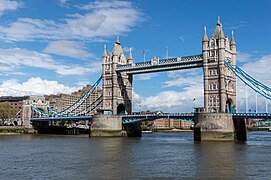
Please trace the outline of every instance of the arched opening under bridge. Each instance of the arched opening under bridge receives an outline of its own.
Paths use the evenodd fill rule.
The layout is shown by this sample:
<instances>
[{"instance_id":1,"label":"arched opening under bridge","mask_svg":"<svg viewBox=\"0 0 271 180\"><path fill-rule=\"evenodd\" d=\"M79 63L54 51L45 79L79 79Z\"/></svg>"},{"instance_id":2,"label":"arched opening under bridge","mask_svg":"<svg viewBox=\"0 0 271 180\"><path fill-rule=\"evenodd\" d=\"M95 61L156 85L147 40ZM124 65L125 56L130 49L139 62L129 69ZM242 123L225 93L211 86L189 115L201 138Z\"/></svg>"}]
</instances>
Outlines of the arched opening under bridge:
<instances>
[{"instance_id":1,"label":"arched opening under bridge","mask_svg":"<svg viewBox=\"0 0 271 180\"><path fill-rule=\"evenodd\" d=\"M229 98L226 102L226 108L225 112L228 113L235 113L235 105L234 105L232 100L230 99Z\"/></svg>"},{"instance_id":2,"label":"arched opening under bridge","mask_svg":"<svg viewBox=\"0 0 271 180\"><path fill-rule=\"evenodd\" d=\"M120 115L125 115L125 105L123 104L119 104L117 107L117 114Z\"/></svg>"}]
</instances>

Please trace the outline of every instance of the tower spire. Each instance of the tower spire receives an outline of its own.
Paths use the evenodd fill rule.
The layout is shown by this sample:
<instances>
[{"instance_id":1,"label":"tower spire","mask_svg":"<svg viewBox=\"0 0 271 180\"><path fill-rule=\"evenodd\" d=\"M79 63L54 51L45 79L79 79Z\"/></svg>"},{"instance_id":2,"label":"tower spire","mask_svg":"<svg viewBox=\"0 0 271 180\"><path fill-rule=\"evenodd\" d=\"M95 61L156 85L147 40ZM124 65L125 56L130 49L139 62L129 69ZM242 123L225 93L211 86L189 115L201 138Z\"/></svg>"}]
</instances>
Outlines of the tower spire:
<instances>
[{"instance_id":1,"label":"tower spire","mask_svg":"<svg viewBox=\"0 0 271 180\"><path fill-rule=\"evenodd\" d=\"M130 52L129 56L127 60L128 60L128 64L132 64L133 62L132 49L133 48L130 48Z\"/></svg>"},{"instance_id":2,"label":"tower spire","mask_svg":"<svg viewBox=\"0 0 271 180\"><path fill-rule=\"evenodd\" d=\"M208 37L206 31L206 26L204 26L204 35L202 41L208 41Z\"/></svg>"},{"instance_id":3,"label":"tower spire","mask_svg":"<svg viewBox=\"0 0 271 180\"><path fill-rule=\"evenodd\" d=\"M106 47L106 45L104 45L104 52L103 56L107 56Z\"/></svg>"},{"instance_id":4,"label":"tower spire","mask_svg":"<svg viewBox=\"0 0 271 180\"><path fill-rule=\"evenodd\" d=\"M218 16L217 26L218 24L220 26L221 25L220 16Z\"/></svg>"},{"instance_id":5,"label":"tower spire","mask_svg":"<svg viewBox=\"0 0 271 180\"><path fill-rule=\"evenodd\" d=\"M230 45L235 45L236 44L235 41L234 36L234 32L232 30L232 35L230 43Z\"/></svg>"},{"instance_id":6,"label":"tower spire","mask_svg":"<svg viewBox=\"0 0 271 180\"><path fill-rule=\"evenodd\" d=\"M119 45L121 44L119 38L119 36L117 36L117 39L115 43Z\"/></svg>"},{"instance_id":7,"label":"tower spire","mask_svg":"<svg viewBox=\"0 0 271 180\"><path fill-rule=\"evenodd\" d=\"M214 38L217 39L225 38L225 37L222 27L221 21L219 16L218 15L218 19L216 28L213 35Z\"/></svg>"}]
</instances>

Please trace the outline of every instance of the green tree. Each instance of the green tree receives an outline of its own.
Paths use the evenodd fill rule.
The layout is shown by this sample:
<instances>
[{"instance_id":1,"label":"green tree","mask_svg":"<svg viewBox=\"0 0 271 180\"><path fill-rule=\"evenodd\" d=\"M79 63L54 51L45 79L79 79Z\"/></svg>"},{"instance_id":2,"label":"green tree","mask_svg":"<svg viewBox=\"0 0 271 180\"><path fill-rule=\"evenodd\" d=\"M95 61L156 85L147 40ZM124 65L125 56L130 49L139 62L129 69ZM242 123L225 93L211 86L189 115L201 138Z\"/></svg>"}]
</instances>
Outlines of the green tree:
<instances>
[{"instance_id":1,"label":"green tree","mask_svg":"<svg viewBox=\"0 0 271 180\"><path fill-rule=\"evenodd\" d=\"M15 117L17 112L16 113L16 109L12 108L10 104L7 102L1 102L0 105L0 124L3 124L5 120L7 120L11 118L14 118Z\"/></svg>"}]
</instances>

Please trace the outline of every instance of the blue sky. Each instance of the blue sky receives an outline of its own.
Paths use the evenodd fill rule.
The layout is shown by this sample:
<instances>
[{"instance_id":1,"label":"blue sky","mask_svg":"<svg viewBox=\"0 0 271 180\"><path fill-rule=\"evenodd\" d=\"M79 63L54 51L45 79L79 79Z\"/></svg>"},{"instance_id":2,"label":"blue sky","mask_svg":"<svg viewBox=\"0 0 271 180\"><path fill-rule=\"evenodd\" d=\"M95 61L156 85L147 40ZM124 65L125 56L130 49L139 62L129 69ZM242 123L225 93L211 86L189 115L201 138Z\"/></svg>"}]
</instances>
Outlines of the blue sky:
<instances>
[{"instance_id":1,"label":"blue sky","mask_svg":"<svg viewBox=\"0 0 271 180\"><path fill-rule=\"evenodd\" d=\"M265 84L271 87L271 45L271 27L270 23L271 11L271 1L267 0L258 1L232 0L223 1L211 0L207 1L195 0L141 1L137 0L131 1L102 1L68 0L0 0L0 95L51 94L72 92L87 84L93 84L101 73L101 57L103 53L103 46L107 45L107 50L111 51L118 35L122 45L128 56L128 49L132 48L135 62L143 61L142 50L146 50L146 61L154 57L165 58L167 46L170 57L200 54L204 26L207 26L207 33L209 37L213 34L218 16L221 17L224 33L230 36L234 30L238 53L237 64L251 75ZM202 68L192 70L167 72L138 75L134 76L134 110L160 110L170 112L182 112L191 111L194 106L203 106ZM245 111L245 87L238 81L238 111ZM248 94L249 100L249 109L255 110L255 93L249 90ZM258 97L258 111L265 112L266 104L264 98ZM271 102L267 103L270 112L271 110ZM192 101L195 97L197 101Z\"/></svg>"}]
</instances>

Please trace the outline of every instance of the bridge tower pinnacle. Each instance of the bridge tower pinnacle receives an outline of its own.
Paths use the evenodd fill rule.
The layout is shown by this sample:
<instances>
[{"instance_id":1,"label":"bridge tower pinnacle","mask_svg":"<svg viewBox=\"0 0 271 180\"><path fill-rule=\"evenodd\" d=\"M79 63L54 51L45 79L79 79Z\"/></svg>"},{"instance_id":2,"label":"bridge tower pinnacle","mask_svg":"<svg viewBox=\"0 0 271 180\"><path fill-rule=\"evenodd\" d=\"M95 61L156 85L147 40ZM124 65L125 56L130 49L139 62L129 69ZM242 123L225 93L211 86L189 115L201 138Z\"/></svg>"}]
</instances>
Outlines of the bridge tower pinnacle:
<instances>
[{"instance_id":1,"label":"bridge tower pinnacle","mask_svg":"<svg viewBox=\"0 0 271 180\"><path fill-rule=\"evenodd\" d=\"M133 60L131 51L128 60L125 56L118 37L111 52L107 53L105 49L104 55L102 56L102 60L103 92L103 108L106 113L115 115L120 114L131 114L132 108L132 75L128 75L125 72L121 73L116 72L115 70L118 64L123 64L121 65L132 63Z\"/></svg>"},{"instance_id":2,"label":"bridge tower pinnacle","mask_svg":"<svg viewBox=\"0 0 271 180\"><path fill-rule=\"evenodd\" d=\"M228 36L225 36L222 28L222 24L218 16L218 21L213 35L208 39L205 27L204 31L204 35L202 41L203 64L204 80L204 106L207 112L219 112L223 113L232 112L236 111L236 76L225 66L224 62L225 60L235 66L236 64L236 46L233 35L230 42Z\"/></svg>"}]
</instances>

